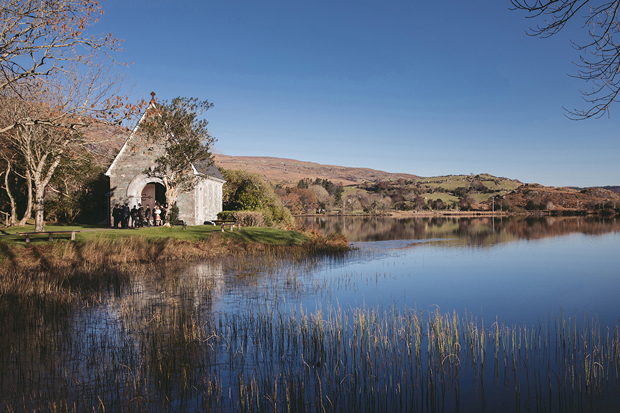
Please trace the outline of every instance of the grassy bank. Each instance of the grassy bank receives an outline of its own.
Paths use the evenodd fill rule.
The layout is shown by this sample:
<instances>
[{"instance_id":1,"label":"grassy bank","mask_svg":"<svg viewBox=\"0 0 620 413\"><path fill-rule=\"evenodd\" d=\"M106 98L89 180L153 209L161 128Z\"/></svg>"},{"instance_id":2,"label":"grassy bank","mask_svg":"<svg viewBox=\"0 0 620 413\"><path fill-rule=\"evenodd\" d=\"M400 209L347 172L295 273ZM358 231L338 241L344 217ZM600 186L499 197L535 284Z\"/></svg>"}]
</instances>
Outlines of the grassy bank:
<instances>
[{"instance_id":1,"label":"grassy bank","mask_svg":"<svg viewBox=\"0 0 620 413\"><path fill-rule=\"evenodd\" d=\"M158 227L116 230L74 225L56 226L48 225L45 231L77 231L74 242L70 240L71 234L67 233L54 235L54 241L48 241L47 233L30 235L30 243L26 243L25 237L18 234L35 231L32 226L7 228L0 231L0 262L5 267L28 267L73 266L86 263L91 265L124 263L138 263L164 261L205 259L266 251L280 251L294 254L339 253L349 250L346 238L340 235L324 236L316 232L303 232L282 229L253 227L222 231L218 226L188 226L185 230L180 227Z\"/></svg>"},{"instance_id":2,"label":"grassy bank","mask_svg":"<svg viewBox=\"0 0 620 413\"><path fill-rule=\"evenodd\" d=\"M28 268L39 267L43 268L73 266L84 264L95 265L103 265L123 263L139 263L160 261L191 260L207 259L224 256L270 250L280 250L298 254L340 252L347 251L347 240L339 236L324 237L316 233L305 233L272 228L243 228L239 230L222 232L219 227L207 226L188 227L184 230L180 227L165 227L117 230L98 229L81 226L46 226L46 231L78 231L75 241L70 241L70 234L57 234L51 243L46 235L32 235L30 244L25 242L25 237L19 232L31 232L34 228L10 228L3 230L0 239L0 262L5 266Z\"/></svg>"},{"instance_id":3,"label":"grassy bank","mask_svg":"<svg viewBox=\"0 0 620 413\"><path fill-rule=\"evenodd\" d=\"M268 228L245 228L235 232L216 230L212 227L188 227L186 231L179 228L151 228L135 230L117 230L81 232L75 241L61 239L53 241L34 240L30 245L26 244L23 237L5 236L0 242L0 315L14 308L21 308L25 314L45 309L45 314L67 313L77 305L97 303L110 292L119 293L134 281L151 275L173 272L191 261L208 261L225 259L240 263L259 260L268 267L270 263L283 258L295 262L312 261L322 254L338 255L349 250L346 239L342 236L324 237L315 233L303 234L299 232Z\"/></svg>"},{"instance_id":4,"label":"grassy bank","mask_svg":"<svg viewBox=\"0 0 620 413\"><path fill-rule=\"evenodd\" d=\"M238 230L231 232L228 228L223 234L219 226L189 226L184 229L180 226L170 227L154 227L134 229L113 229L84 225L45 225L45 231L76 231L76 241L90 241L104 239L108 240L121 239L133 237L154 240L170 238L180 240L194 242L203 241L215 234L221 234L223 239L243 239L245 235L240 235ZM272 228L241 228L241 234L253 234L254 242L277 245L298 245L307 242L310 237L297 231L289 231ZM34 232L34 225L28 225L24 227L11 227L0 230L0 241L6 243L10 246L26 246L25 237L19 233ZM47 234L38 235L31 235L31 245L47 245ZM70 240L70 234L56 234L53 239L64 240Z\"/></svg>"}]
</instances>

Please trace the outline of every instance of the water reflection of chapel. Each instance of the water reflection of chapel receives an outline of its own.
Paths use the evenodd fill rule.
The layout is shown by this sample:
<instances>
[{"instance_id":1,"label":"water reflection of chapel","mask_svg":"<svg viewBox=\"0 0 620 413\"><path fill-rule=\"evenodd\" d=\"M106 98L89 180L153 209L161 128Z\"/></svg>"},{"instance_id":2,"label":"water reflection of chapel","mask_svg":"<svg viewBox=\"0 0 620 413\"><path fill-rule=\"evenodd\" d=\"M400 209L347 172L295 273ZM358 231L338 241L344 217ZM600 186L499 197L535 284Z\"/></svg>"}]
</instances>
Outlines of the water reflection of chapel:
<instances>
[{"instance_id":1,"label":"water reflection of chapel","mask_svg":"<svg viewBox=\"0 0 620 413\"><path fill-rule=\"evenodd\" d=\"M116 204L128 204L130 209L140 203L146 208L147 204L151 209L156 202L165 203L165 192L163 182L160 178L147 176L144 171L155 165L155 161L163 152L163 147L154 143L138 132L138 125L129 136L106 173L110 180L110 210ZM222 188L225 181L215 165L207 163L194 164L192 173L202 178L192 191L178 193L177 204L179 211L179 218L185 221L189 225L201 225L205 221L217 219L217 214L222 211Z\"/></svg>"}]
</instances>

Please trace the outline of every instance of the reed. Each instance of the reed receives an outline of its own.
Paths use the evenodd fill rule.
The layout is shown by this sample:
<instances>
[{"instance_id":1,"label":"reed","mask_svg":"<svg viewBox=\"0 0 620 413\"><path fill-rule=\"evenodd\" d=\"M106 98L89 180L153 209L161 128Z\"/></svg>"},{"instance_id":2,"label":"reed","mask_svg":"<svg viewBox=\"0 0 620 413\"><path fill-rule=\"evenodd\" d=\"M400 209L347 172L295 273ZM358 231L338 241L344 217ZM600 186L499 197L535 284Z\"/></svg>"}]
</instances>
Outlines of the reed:
<instances>
[{"instance_id":1,"label":"reed","mask_svg":"<svg viewBox=\"0 0 620 413\"><path fill-rule=\"evenodd\" d=\"M211 231L200 237L196 235L190 239L174 237L175 233L163 233L156 237L151 233L141 233L112 237L107 233L95 234L86 239L71 242L61 240L40 245L33 245L27 248L0 242L0 262L2 266L18 269L53 269L83 265L106 266L119 264L176 261L195 261L237 255L253 256L265 254L285 256L341 255L349 251L350 247L345 237L339 234L324 236L316 232L305 235L298 232L267 228L247 228L234 232L219 233Z\"/></svg>"},{"instance_id":2,"label":"reed","mask_svg":"<svg viewBox=\"0 0 620 413\"><path fill-rule=\"evenodd\" d=\"M299 293L329 293L330 285L314 283L312 274L321 259L282 258L279 252L258 258L231 257L194 266L190 271L179 265L118 266L100 274L31 272L21 286L9 283L10 273L2 281L0 340L0 411L219 411L244 412L281 411L409 411L420 412L497 410L534 411L612 411L619 407L620 338L618 325L605 325L602 321L561 314L534 325L503 325L497 318L489 328L474 314L443 313L438 307L429 312L393 305L342 307L336 305L312 309L284 302ZM215 308L221 295L245 296L228 309ZM346 285L350 275L345 275L341 283ZM338 257L322 257L328 263Z\"/></svg>"}]
</instances>

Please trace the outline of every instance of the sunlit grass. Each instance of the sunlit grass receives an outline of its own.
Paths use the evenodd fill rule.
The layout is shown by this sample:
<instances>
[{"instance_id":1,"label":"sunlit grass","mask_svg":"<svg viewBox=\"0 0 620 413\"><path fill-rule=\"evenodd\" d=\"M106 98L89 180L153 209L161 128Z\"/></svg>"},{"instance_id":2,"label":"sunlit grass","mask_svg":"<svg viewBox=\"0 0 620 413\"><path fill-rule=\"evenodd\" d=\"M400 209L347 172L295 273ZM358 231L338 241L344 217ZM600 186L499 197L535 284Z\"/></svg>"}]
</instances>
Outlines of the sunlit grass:
<instances>
[{"instance_id":1,"label":"sunlit grass","mask_svg":"<svg viewBox=\"0 0 620 413\"><path fill-rule=\"evenodd\" d=\"M169 238L193 242L205 240L215 233L222 233L220 226L187 226L185 230L179 226L168 227L164 226L132 229L105 229L73 225L60 226L54 225L46 225L45 231L81 231L76 236L76 241L80 242L105 239L110 240L114 239L139 238L150 240ZM242 240L246 242L256 242L266 244L281 245L300 244L309 240L309 237L298 232L274 228L237 228L233 231L226 229L223 233L223 238L229 237L235 240ZM33 225L24 227L10 227L3 230L4 236L0 240L11 246L25 246L25 236L13 235L19 233L35 231ZM31 235L31 245L46 245L49 241L46 233L39 235ZM58 234L54 236L55 242L70 239L70 234Z\"/></svg>"}]
</instances>

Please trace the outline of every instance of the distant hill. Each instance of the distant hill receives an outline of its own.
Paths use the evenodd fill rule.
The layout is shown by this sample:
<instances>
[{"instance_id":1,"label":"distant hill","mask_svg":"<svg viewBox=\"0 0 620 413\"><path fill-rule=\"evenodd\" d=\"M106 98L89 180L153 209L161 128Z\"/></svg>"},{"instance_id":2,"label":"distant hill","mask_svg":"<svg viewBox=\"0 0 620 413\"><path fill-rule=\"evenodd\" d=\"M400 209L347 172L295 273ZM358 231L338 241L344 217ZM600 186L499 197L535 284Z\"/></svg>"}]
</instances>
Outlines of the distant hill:
<instances>
[{"instance_id":1,"label":"distant hill","mask_svg":"<svg viewBox=\"0 0 620 413\"><path fill-rule=\"evenodd\" d=\"M617 208L620 204L620 196L616 193L610 190L596 187L583 189L579 189L563 187L547 187L537 184L526 184L509 193L505 197L513 207L529 209L552 210L560 211L563 210L572 210L604 208Z\"/></svg>"},{"instance_id":2,"label":"distant hill","mask_svg":"<svg viewBox=\"0 0 620 413\"><path fill-rule=\"evenodd\" d=\"M617 194L620 194L620 186L603 186L599 188L611 191Z\"/></svg>"},{"instance_id":3,"label":"distant hill","mask_svg":"<svg viewBox=\"0 0 620 413\"><path fill-rule=\"evenodd\" d=\"M342 185L356 185L367 182L394 181L399 179L414 180L420 178L414 174L392 173L366 168L361 168L326 165L289 159L270 157L236 156L221 155L217 154L215 158L215 164L219 167L226 169L238 169L261 174L277 184L290 185L294 184L305 178L316 178L327 179L335 183L342 183Z\"/></svg>"},{"instance_id":4,"label":"distant hill","mask_svg":"<svg viewBox=\"0 0 620 413\"><path fill-rule=\"evenodd\" d=\"M590 187L578 187L570 186L566 188L577 190L579 191L587 189L595 188L599 188L603 189L608 190L617 194L620 194L620 186L610 186Z\"/></svg>"}]
</instances>

